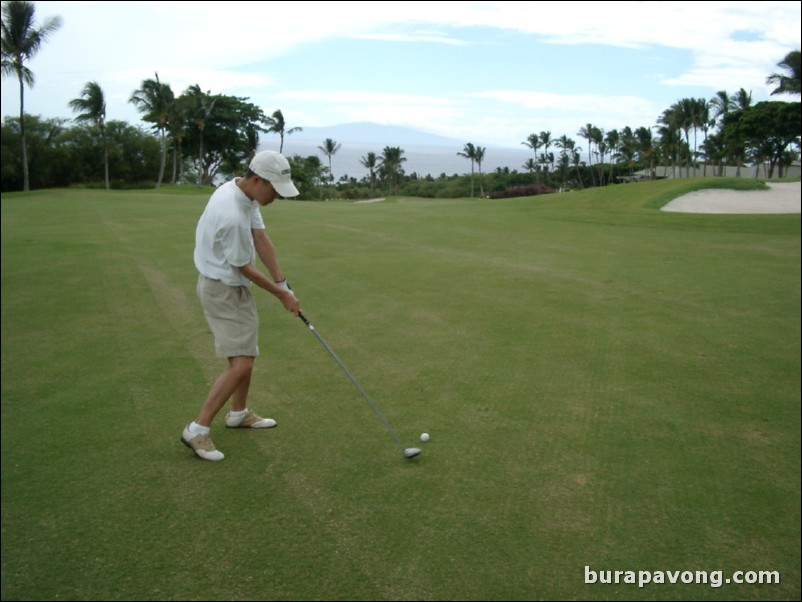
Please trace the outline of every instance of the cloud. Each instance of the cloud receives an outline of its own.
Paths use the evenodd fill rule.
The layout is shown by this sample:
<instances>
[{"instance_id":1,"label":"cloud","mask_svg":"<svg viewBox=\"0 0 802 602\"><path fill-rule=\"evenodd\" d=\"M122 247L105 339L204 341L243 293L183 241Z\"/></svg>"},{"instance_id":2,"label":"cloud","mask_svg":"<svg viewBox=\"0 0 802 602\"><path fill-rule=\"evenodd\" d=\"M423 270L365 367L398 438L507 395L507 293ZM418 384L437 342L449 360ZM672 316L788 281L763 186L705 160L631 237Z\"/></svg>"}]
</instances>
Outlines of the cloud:
<instances>
[{"instance_id":1,"label":"cloud","mask_svg":"<svg viewBox=\"0 0 802 602\"><path fill-rule=\"evenodd\" d=\"M283 102L325 104L332 117L330 123L364 122L368 121L381 124L394 124L434 131L445 121L453 121L463 103L458 99L441 96L436 96L375 92L367 90L297 90L278 93L278 98Z\"/></svg>"},{"instance_id":2,"label":"cloud","mask_svg":"<svg viewBox=\"0 0 802 602\"><path fill-rule=\"evenodd\" d=\"M464 46L470 42L437 32L423 31L416 31L411 33L378 33L356 34L350 37L357 39L378 41L387 41L411 43L433 43L457 46Z\"/></svg>"},{"instance_id":3,"label":"cloud","mask_svg":"<svg viewBox=\"0 0 802 602\"><path fill-rule=\"evenodd\" d=\"M312 126L367 120L408 126L463 139L466 131L479 140L522 140L534 129L572 134L587 121L608 128L650 125L670 103L685 95L712 97L716 90L753 90L756 99L769 97L765 79L789 51L800 47L800 2L470 2L466 1L306 2L58 2L36 1L38 20L61 14L65 23L30 64L38 82L26 99L26 110L49 117L71 115L67 105L90 79L99 82L108 96L110 119L136 120L138 115L128 99L141 82L156 73L179 94L193 83L213 92L243 96L269 113L279 107L295 124ZM448 63L453 72L438 73L438 53L450 56L479 44L499 44L508 37L543 55L587 54L596 57L613 48L647 54L653 62L607 95L565 94L566 87L548 89L549 82L527 77L533 66L516 55L508 80L491 78L500 70L497 62ZM377 57L401 42L431 52L431 64L417 63L423 82L455 81L444 93L429 93L407 78L402 85L392 72L365 72L362 80L322 84L326 89L303 89L282 59L336 49L338 40L366 40ZM12 115L19 107L13 80L3 82L3 113ZM316 80L316 65L311 61L304 73L309 82ZM561 47L560 52L543 53L543 44ZM618 63L609 67L624 74L629 65Z\"/></svg>"},{"instance_id":4,"label":"cloud","mask_svg":"<svg viewBox=\"0 0 802 602\"><path fill-rule=\"evenodd\" d=\"M401 125L453 138L463 139L467 128L474 143L508 145L524 138L533 131L553 131L556 136L564 135L573 136L584 123L592 123L604 129L651 126L666 107L660 106L649 100L632 96L570 95L520 90L489 90L467 94L440 96L382 93L365 90L298 90L279 93L279 101L303 107L308 103L325 104L331 118L325 122L304 122L311 126L365 121ZM314 113L302 108L307 115Z\"/></svg>"}]
</instances>

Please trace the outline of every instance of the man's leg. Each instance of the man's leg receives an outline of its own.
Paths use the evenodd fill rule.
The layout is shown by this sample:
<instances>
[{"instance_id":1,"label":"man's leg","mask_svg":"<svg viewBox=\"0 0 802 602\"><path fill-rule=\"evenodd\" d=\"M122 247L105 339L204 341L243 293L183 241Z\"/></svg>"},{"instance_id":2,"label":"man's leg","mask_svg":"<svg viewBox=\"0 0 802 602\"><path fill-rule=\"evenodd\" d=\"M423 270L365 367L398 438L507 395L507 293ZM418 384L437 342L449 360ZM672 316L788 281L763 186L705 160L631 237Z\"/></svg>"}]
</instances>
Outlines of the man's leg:
<instances>
[{"instance_id":1,"label":"man's leg","mask_svg":"<svg viewBox=\"0 0 802 602\"><path fill-rule=\"evenodd\" d=\"M235 395L231 406L235 410L244 410L255 358L250 356L238 356L228 358L229 364L228 368L215 380L195 422L199 425L208 427L215 416L232 395ZM235 405L241 403L241 408Z\"/></svg>"},{"instance_id":2,"label":"man's leg","mask_svg":"<svg viewBox=\"0 0 802 602\"><path fill-rule=\"evenodd\" d=\"M226 426L230 428L256 428L258 429L275 427L277 423L273 418L263 418L247 407L247 401L251 379L252 370L242 377L233 393L232 398L231 411L226 414L225 421Z\"/></svg>"},{"instance_id":3,"label":"man's leg","mask_svg":"<svg viewBox=\"0 0 802 602\"><path fill-rule=\"evenodd\" d=\"M249 390L251 381L252 369L250 369L240 380L232 395L232 399L231 410L236 412L246 409ZM253 367L253 358L251 358L251 368Z\"/></svg>"}]
</instances>

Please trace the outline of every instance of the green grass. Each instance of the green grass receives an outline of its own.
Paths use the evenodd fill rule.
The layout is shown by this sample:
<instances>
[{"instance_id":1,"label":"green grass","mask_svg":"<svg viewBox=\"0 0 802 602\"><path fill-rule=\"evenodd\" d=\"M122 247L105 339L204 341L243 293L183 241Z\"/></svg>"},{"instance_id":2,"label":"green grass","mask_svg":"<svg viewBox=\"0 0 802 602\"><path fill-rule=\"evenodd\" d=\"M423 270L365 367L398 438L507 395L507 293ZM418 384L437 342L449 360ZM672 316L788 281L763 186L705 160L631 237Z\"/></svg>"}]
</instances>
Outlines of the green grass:
<instances>
[{"instance_id":1,"label":"green grass","mask_svg":"<svg viewBox=\"0 0 802 602\"><path fill-rule=\"evenodd\" d=\"M660 212L655 207L706 182L662 181L526 199L439 201L397 198L374 204L280 202L263 212L283 265L306 313L408 445L423 447L420 458L405 461L375 415L316 339L272 297L256 291L262 319L261 348L252 384L251 406L280 423L272 432L229 432L217 420L212 434L227 459L218 465L197 460L177 440L221 369L194 292L193 232L208 193L60 190L2 196L2 599L386 600L632 599L799 600L800 594L800 215L688 215ZM774 585L585 585L584 566L606 571L778 571L782 582Z\"/></svg>"}]
</instances>

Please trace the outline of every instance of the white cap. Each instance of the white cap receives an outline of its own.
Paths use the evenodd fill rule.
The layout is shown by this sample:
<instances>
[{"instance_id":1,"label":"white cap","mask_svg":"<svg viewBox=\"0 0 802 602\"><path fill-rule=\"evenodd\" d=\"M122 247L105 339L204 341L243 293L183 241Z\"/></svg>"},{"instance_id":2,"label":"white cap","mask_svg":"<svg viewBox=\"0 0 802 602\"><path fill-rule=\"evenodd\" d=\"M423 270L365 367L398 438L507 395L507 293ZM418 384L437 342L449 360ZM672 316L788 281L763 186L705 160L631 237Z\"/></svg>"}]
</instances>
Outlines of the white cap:
<instances>
[{"instance_id":1,"label":"white cap","mask_svg":"<svg viewBox=\"0 0 802 602\"><path fill-rule=\"evenodd\" d=\"M267 150L256 154L249 165L250 170L271 183L279 194L284 197L291 197L298 196L299 192L295 186L291 179L291 169L288 161L283 155L277 152Z\"/></svg>"}]
</instances>

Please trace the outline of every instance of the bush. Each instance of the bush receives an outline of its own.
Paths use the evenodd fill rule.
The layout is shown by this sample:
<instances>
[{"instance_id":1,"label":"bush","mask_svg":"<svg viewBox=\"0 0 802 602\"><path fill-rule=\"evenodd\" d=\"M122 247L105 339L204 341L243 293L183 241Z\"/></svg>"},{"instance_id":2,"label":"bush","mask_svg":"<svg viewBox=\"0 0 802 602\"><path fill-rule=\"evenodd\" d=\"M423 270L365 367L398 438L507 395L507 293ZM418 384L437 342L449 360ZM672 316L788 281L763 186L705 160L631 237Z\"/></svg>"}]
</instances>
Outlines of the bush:
<instances>
[{"instance_id":1,"label":"bush","mask_svg":"<svg viewBox=\"0 0 802 602\"><path fill-rule=\"evenodd\" d=\"M535 196L543 194L550 194L556 192L555 189L544 184L529 184L527 185L512 187L506 189L502 191L490 193L488 196L493 199L529 196Z\"/></svg>"}]
</instances>

